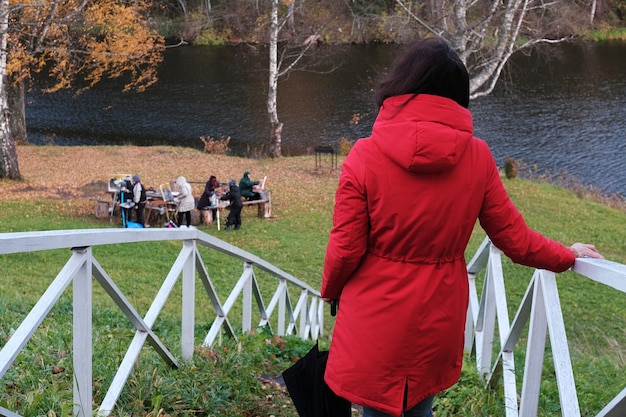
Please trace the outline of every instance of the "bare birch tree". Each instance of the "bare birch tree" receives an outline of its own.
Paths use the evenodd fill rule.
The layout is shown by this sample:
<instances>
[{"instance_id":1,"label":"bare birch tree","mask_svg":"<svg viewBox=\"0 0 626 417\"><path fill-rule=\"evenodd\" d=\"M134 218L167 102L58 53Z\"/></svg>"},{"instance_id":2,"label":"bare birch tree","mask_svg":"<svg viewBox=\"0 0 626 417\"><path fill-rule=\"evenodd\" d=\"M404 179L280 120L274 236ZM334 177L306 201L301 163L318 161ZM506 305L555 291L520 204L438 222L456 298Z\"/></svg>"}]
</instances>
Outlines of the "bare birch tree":
<instances>
[{"instance_id":1,"label":"bare birch tree","mask_svg":"<svg viewBox=\"0 0 626 417\"><path fill-rule=\"evenodd\" d=\"M317 42L318 34L309 35L306 39L288 42L284 42L279 54L280 35L287 23L291 21L294 11L293 0L271 0L269 43L269 68L267 106L270 124L270 140L269 155L273 157L282 156L282 134L283 124L279 119L277 109L278 83L279 79L293 71L312 46ZM280 17L281 5L284 6L285 14Z\"/></svg>"},{"instance_id":2,"label":"bare birch tree","mask_svg":"<svg viewBox=\"0 0 626 417\"><path fill-rule=\"evenodd\" d=\"M508 1L494 0L479 1L469 0L444 0L434 1L429 4L438 9L431 12L431 16L438 16L437 20L429 21L412 10L421 9L414 7L413 1L396 0L397 4L416 22L420 25L424 33L429 33L444 37L450 42L466 65L470 74L470 93L472 98L488 95L492 92L509 58L516 52L540 43L559 43L567 38L549 38L537 27L533 27L529 22L537 21L533 17L548 13L558 6L559 0L548 2L537 0L512 0Z\"/></svg>"},{"instance_id":3,"label":"bare birch tree","mask_svg":"<svg viewBox=\"0 0 626 417\"><path fill-rule=\"evenodd\" d=\"M267 108L270 124L270 156L281 156L282 129L283 125L278 118L277 107L277 100L278 74L279 70L278 61L278 35L280 28L278 17L278 12L279 0L271 0L272 4L269 39L269 68L268 85Z\"/></svg>"}]
</instances>

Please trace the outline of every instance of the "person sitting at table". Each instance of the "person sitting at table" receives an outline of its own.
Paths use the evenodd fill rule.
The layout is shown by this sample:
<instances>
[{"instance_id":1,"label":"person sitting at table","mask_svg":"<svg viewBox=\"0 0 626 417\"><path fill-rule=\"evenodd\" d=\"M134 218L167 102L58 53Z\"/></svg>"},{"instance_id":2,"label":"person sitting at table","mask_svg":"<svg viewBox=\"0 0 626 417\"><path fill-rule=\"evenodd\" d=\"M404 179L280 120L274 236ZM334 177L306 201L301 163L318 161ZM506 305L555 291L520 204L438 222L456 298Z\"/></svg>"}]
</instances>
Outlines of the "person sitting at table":
<instances>
[{"instance_id":1,"label":"person sitting at table","mask_svg":"<svg viewBox=\"0 0 626 417\"><path fill-rule=\"evenodd\" d=\"M220 200L226 201L230 202L228 209L230 210L229 214L227 218L226 227L225 231L231 231L233 227L237 231L241 226L242 222L241 219L242 201L239 187L234 179L229 180L229 191L225 194L220 197Z\"/></svg>"},{"instance_id":2,"label":"person sitting at table","mask_svg":"<svg viewBox=\"0 0 626 417\"><path fill-rule=\"evenodd\" d=\"M200 198L197 205L197 209L200 210L207 209L208 207L212 207L213 220L214 218L215 220L217 213L218 198L221 191L218 181L215 175L211 175L209 179L205 184L205 187L203 193Z\"/></svg>"},{"instance_id":3,"label":"person sitting at table","mask_svg":"<svg viewBox=\"0 0 626 417\"><path fill-rule=\"evenodd\" d=\"M250 172L246 171L242 177L239 182L239 189L241 193L241 196L248 200L257 200L261 198L259 191L260 191L258 185L261 182L257 181L252 181L249 177Z\"/></svg>"},{"instance_id":4,"label":"person sitting at table","mask_svg":"<svg viewBox=\"0 0 626 417\"><path fill-rule=\"evenodd\" d=\"M189 227L191 226L191 211L195 205L195 200L193 196L191 185L187 181L184 176L179 176L176 181L179 191L177 198L178 202L177 213L178 211L177 220L177 226L181 227L183 221L183 217L185 217L186 226Z\"/></svg>"}]
</instances>

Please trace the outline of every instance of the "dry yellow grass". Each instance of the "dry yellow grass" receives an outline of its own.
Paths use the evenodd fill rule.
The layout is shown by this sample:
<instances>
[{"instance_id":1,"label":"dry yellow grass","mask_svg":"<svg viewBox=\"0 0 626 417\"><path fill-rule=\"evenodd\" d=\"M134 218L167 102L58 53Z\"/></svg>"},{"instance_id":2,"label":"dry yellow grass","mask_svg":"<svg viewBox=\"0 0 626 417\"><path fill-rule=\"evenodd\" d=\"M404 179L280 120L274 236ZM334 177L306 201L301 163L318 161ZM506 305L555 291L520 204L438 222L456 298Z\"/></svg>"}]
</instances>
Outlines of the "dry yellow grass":
<instances>
[{"instance_id":1,"label":"dry yellow grass","mask_svg":"<svg viewBox=\"0 0 626 417\"><path fill-rule=\"evenodd\" d=\"M239 180L245 171L250 171L252 180L261 180L267 175L266 187L272 191L273 213L289 214L293 210L300 212L320 203L319 198L332 200L340 170L330 170L330 161L324 159L322 169L316 169L314 155L307 156L267 159L251 159L209 154L201 151L188 148L163 146L146 147L130 146L44 146L22 145L17 147L19 167L24 181L0 180L0 201L45 199L70 200L72 204L67 206L68 213L79 215L93 214L96 200L109 198L106 191L108 181L112 175L123 173L139 174L145 186L157 189L160 183L174 181L180 174L191 182L195 196L199 197L210 175L216 175L219 181L226 182L231 178Z\"/></svg>"}]
</instances>

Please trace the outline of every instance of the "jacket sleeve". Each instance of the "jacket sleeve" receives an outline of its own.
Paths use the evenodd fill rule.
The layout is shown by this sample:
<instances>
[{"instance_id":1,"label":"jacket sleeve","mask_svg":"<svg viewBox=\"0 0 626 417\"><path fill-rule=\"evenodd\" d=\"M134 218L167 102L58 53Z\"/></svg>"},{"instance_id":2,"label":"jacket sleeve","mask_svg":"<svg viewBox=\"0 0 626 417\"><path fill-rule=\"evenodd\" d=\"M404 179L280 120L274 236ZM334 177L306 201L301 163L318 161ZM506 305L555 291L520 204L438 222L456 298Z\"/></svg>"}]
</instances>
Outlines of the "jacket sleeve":
<instances>
[{"instance_id":1,"label":"jacket sleeve","mask_svg":"<svg viewBox=\"0 0 626 417\"><path fill-rule=\"evenodd\" d=\"M186 186L183 184L179 186L179 192L178 197L181 201L182 200L186 197L187 193Z\"/></svg>"},{"instance_id":2,"label":"jacket sleeve","mask_svg":"<svg viewBox=\"0 0 626 417\"><path fill-rule=\"evenodd\" d=\"M357 269L363 256L366 252L370 225L365 191L363 186L362 171L358 169L359 165L357 158L358 150L353 148L343 165L338 187L336 192L333 219L333 227L331 231L325 257L321 294L323 298L338 299L343 287Z\"/></svg>"},{"instance_id":3,"label":"jacket sleeve","mask_svg":"<svg viewBox=\"0 0 626 417\"><path fill-rule=\"evenodd\" d=\"M574 264L575 256L571 250L560 243L546 237L528 227L520 213L510 199L505 189L494 161L489 151L488 178L483 202L479 216L479 222L495 246L504 252L513 262L534 268L545 269L555 272L563 272Z\"/></svg>"},{"instance_id":4,"label":"jacket sleeve","mask_svg":"<svg viewBox=\"0 0 626 417\"><path fill-rule=\"evenodd\" d=\"M138 182L133 188L133 201L136 205L137 204L140 202L141 196L141 186Z\"/></svg>"}]
</instances>

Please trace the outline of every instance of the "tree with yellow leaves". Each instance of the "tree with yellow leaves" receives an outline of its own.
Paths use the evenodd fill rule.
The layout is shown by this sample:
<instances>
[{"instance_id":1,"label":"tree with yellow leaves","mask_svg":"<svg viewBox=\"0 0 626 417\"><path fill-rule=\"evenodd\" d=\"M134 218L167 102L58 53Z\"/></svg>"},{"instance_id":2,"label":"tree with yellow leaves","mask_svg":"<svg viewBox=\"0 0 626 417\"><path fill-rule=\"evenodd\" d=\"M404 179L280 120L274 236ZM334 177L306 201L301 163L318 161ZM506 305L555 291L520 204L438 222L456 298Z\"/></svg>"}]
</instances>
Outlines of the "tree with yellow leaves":
<instances>
[{"instance_id":1,"label":"tree with yellow leaves","mask_svg":"<svg viewBox=\"0 0 626 417\"><path fill-rule=\"evenodd\" d=\"M142 91L156 81L156 71L163 58L164 40L150 25L146 1L140 0L51 0L43 2L38 0L0 0L0 178L19 179L20 175L15 146L16 142L26 141L24 101L25 84L36 74L46 74L50 83L46 87L47 93L73 87L76 81L81 81L81 89L90 88L102 80L123 77L127 82L124 89Z\"/></svg>"}]
</instances>

